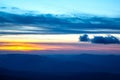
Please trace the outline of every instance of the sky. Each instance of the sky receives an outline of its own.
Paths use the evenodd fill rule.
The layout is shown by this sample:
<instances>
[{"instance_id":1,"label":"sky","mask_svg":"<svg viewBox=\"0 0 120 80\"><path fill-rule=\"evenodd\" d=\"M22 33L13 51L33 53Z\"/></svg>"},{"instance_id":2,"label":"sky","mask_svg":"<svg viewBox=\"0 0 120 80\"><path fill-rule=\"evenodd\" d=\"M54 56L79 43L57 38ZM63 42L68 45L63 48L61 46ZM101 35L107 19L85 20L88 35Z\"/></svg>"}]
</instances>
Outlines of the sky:
<instances>
[{"instance_id":1,"label":"sky","mask_svg":"<svg viewBox=\"0 0 120 80\"><path fill-rule=\"evenodd\" d=\"M77 51L78 54L80 51L86 51L91 50L97 52L101 50L105 51L106 53L113 52L118 54L119 53L120 43L120 11L119 6L120 0L56 0L58 1L43 0L0 0L0 51L6 50L9 51L37 51L50 50L67 52L71 52L71 50L76 51ZM80 35L85 40L87 38L81 35L88 33L89 39L88 41L82 41L80 39Z\"/></svg>"},{"instance_id":2,"label":"sky","mask_svg":"<svg viewBox=\"0 0 120 80\"><path fill-rule=\"evenodd\" d=\"M120 0L59 0L55 1L45 0L29 0L31 1L25 0L0 0L0 4L3 4L11 6L17 7L22 9L31 10L39 11L45 13L69 13L67 12L72 13L87 13L99 15L112 16L119 16L120 11L119 6L120 8L119 2L120 4Z\"/></svg>"}]
</instances>

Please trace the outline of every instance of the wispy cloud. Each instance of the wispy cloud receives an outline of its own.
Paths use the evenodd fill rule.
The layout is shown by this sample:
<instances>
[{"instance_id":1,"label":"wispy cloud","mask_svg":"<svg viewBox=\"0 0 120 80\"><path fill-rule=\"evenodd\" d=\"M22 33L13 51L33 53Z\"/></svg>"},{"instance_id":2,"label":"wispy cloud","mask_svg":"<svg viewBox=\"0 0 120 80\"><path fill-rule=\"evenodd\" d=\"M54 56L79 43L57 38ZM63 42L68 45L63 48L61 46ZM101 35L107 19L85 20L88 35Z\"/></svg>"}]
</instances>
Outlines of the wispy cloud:
<instances>
[{"instance_id":1,"label":"wispy cloud","mask_svg":"<svg viewBox=\"0 0 120 80\"><path fill-rule=\"evenodd\" d=\"M78 14L77 16L71 15L73 16L61 15L44 14L35 15L31 14L25 14L21 15L9 13L4 12L0 12L0 26L1 30L17 30L21 30L32 31L33 34L63 34L86 33L120 33L120 18L114 18L102 17L91 15L84 15ZM21 34L21 32L9 32L9 31L5 33L8 34ZM3 32L3 31L2 32L0 31L1 35ZM30 33L28 32L28 34L31 34L31 31ZM26 35L26 32L25 33Z\"/></svg>"}]
</instances>

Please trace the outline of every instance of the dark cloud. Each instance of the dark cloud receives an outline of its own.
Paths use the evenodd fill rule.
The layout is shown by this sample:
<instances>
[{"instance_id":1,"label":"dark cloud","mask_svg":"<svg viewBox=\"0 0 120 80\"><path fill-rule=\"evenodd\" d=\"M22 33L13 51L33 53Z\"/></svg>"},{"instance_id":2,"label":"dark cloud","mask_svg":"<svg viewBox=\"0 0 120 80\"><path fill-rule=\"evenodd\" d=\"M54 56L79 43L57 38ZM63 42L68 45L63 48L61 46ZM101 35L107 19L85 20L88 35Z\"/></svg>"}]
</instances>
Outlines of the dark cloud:
<instances>
[{"instance_id":1,"label":"dark cloud","mask_svg":"<svg viewBox=\"0 0 120 80\"><path fill-rule=\"evenodd\" d=\"M80 36L79 40L83 42L88 42L102 44L119 44L120 42L120 40L116 37L111 35L105 36L95 36L91 39L90 40L89 35L85 34L81 36Z\"/></svg>"},{"instance_id":2,"label":"dark cloud","mask_svg":"<svg viewBox=\"0 0 120 80\"><path fill-rule=\"evenodd\" d=\"M119 44L120 43L119 39L114 36L109 36L105 37L101 36L94 36L94 37L91 41L92 43L96 43L107 44Z\"/></svg>"},{"instance_id":3,"label":"dark cloud","mask_svg":"<svg viewBox=\"0 0 120 80\"><path fill-rule=\"evenodd\" d=\"M89 41L89 38L87 34L83 34L85 35L80 36L79 40L82 41L87 42L85 41Z\"/></svg>"},{"instance_id":4,"label":"dark cloud","mask_svg":"<svg viewBox=\"0 0 120 80\"><path fill-rule=\"evenodd\" d=\"M120 18L110 18L104 17L92 16L92 17L88 15L85 15L83 18L82 15L74 16L73 17L69 16L58 15L46 14L41 14L37 15L28 13L27 14L23 14L21 15L3 12L0 12L0 26L1 30L4 26L4 29L7 25L7 28L5 29L14 28L16 26L20 26L18 27L25 26L31 26L35 27L33 26L40 28L42 28L45 30L42 33L45 34L63 34L61 33L65 34L82 33L120 33L118 30L119 30L120 30ZM39 29L38 30L34 30L34 29L32 30L37 32L35 33L40 33L41 35L41 30L39 32ZM117 30L118 31L111 31L113 30ZM98 31L93 31L93 30L97 30ZM99 30L104 29L101 31Z\"/></svg>"}]
</instances>

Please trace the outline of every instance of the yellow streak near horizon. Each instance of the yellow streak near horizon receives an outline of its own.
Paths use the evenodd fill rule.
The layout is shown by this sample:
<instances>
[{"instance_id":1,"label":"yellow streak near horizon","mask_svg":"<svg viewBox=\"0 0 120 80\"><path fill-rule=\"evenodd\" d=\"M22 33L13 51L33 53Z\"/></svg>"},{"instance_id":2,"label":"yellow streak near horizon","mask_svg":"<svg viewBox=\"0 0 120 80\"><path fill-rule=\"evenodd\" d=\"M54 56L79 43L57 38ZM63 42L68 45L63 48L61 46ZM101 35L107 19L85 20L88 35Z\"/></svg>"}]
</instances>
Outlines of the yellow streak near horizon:
<instances>
[{"instance_id":1,"label":"yellow streak near horizon","mask_svg":"<svg viewBox=\"0 0 120 80\"><path fill-rule=\"evenodd\" d=\"M36 44L24 43L14 43L16 42L11 43L7 42L9 43L4 43L0 46L0 50L13 51L28 51L39 50L43 50L46 49L41 46Z\"/></svg>"}]
</instances>

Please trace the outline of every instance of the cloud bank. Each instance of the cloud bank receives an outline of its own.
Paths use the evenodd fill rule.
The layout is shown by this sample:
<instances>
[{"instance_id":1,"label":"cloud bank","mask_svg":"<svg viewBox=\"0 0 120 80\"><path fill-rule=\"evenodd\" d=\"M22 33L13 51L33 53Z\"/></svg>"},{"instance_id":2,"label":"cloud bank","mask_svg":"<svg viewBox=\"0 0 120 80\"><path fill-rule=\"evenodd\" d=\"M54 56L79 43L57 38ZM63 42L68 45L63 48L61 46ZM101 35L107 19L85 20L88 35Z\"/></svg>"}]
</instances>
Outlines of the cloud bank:
<instances>
[{"instance_id":1,"label":"cloud bank","mask_svg":"<svg viewBox=\"0 0 120 80\"><path fill-rule=\"evenodd\" d=\"M80 36L79 40L81 41L94 43L103 44L120 44L120 40L114 36L110 35L103 37L105 36L95 36L91 39L89 38L87 34L83 34L85 35Z\"/></svg>"},{"instance_id":2,"label":"cloud bank","mask_svg":"<svg viewBox=\"0 0 120 80\"><path fill-rule=\"evenodd\" d=\"M23 34L21 33L26 34L68 34L90 33L120 33L120 18L112 18L96 16L92 15L85 14L81 14L73 15L75 14L69 15L62 15L44 14L39 14L29 13L31 12L24 14L16 14L0 11L0 26L1 30L3 30L2 32L0 31L1 34ZM4 32L4 30L20 30L17 32ZM35 29L30 29L28 27L35 27ZM25 29L26 25L27 27L28 29ZM20 32L21 31L23 32Z\"/></svg>"}]
</instances>

